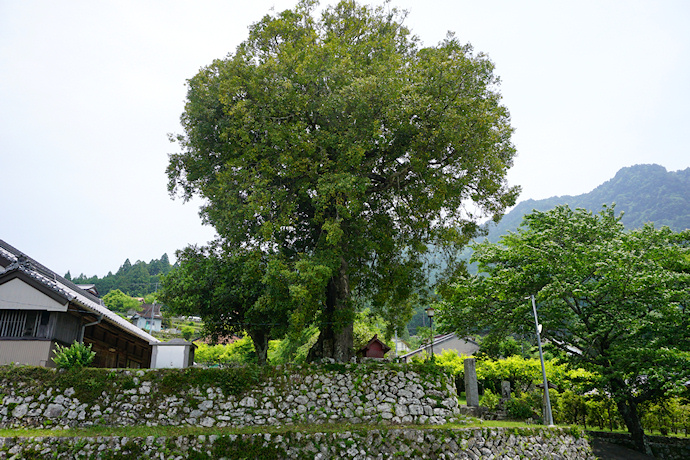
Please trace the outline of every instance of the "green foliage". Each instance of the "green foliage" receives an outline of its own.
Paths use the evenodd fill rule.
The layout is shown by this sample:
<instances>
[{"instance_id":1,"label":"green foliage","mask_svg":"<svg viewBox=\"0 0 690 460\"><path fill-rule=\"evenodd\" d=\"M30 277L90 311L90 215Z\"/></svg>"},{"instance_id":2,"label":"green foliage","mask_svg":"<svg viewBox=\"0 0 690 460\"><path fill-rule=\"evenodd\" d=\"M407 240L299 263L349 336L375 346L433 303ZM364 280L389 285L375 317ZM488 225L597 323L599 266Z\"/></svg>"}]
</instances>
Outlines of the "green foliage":
<instances>
[{"instance_id":1,"label":"green foliage","mask_svg":"<svg viewBox=\"0 0 690 460\"><path fill-rule=\"evenodd\" d=\"M269 359L272 364L280 365L289 363L298 364L302 364L306 362L308 351L315 344L320 332L316 326L312 326L302 330L299 334L289 334L277 343L273 351L269 353Z\"/></svg>"},{"instance_id":2,"label":"green foliage","mask_svg":"<svg viewBox=\"0 0 690 460\"><path fill-rule=\"evenodd\" d=\"M496 410L500 402L500 398L499 394L493 392L489 389L485 389L480 402L480 406L486 407L490 410Z\"/></svg>"},{"instance_id":3,"label":"green foliage","mask_svg":"<svg viewBox=\"0 0 690 460\"><path fill-rule=\"evenodd\" d=\"M54 369L42 367L20 366L0 366L0 381L7 382L28 382L27 386L39 391L46 386L50 386L62 393L69 388L74 389L76 398L83 403L90 403L117 380L110 378L111 372L103 369L84 367L76 367L58 372Z\"/></svg>"},{"instance_id":4,"label":"green foliage","mask_svg":"<svg viewBox=\"0 0 690 460\"><path fill-rule=\"evenodd\" d=\"M683 390L682 383L690 379L690 310L684 307L690 303L690 263L689 252L690 230L677 234L666 228L656 229L650 225L637 230L625 231L613 208L606 207L598 214L562 206L547 212L535 212L525 217L525 222L518 232L504 236L500 244L486 242L475 245L473 260L486 276L465 277L458 280L452 293L439 308L443 321L464 336L484 330L495 336L513 332L522 336L535 328L531 305L525 297L536 294L543 337L561 352L563 358L592 373L601 392L611 394L638 447L643 450L642 432L637 406L645 401L654 401Z\"/></svg>"},{"instance_id":5,"label":"green foliage","mask_svg":"<svg viewBox=\"0 0 690 460\"><path fill-rule=\"evenodd\" d=\"M264 381L272 370L265 366L258 366L254 364L243 364L245 365L222 368L212 368L208 369L198 368L188 368L183 371L175 370L158 373L161 377L159 390L164 394L184 394L183 390L193 387L219 387L225 395L232 395L238 397L257 386L260 382Z\"/></svg>"},{"instance_id":6,"label":"green foliage","mask_svg":"<svg viewBox=\"0 0 690 460\"><path fill-rule=\"evenodd\" d=\"M355 350L358 350L365 346L376 334L380 340L393 349L394 345L392 341L386 339L386 333L384 323L381 317L373 313L368 309L364 309L364 310L356 314L353 326L353 345ZM393 354L391 350L390 354Z\"/></svg>"},{"instance_id":7,"label":"green foliage","mask_svg":"<svg viewBox=\"0 0 690 460\"><path fill-rule=\"evenodd\" d=\"M659 401L646 403L641 407L643 427L651 432L658 432L663 435L672 434L679 434L683 433L686 437L690 432L690 404L688 400L676 397Z\"/></svg>"},{"instance_id":8,"label":"green foliage","mask_svg":"<svg viewBox=\"0 0 690 460\"><path fill-rule=\"evenodd\" d=\"M196 329L192 326L182 326L181 331L182 335L185 340L190 340Z\"/></svg>"},{"instance_id":9,"label":"green foliage","mask_svg":"<svg viewBox=\"0 0 690 460\"><path fill-rule=\"evenodd\" d=\"M511 419L521 420L532 419L541 419L541 410L542 404L541 399L541 395L536 393L525 393L517 397L513 397L506 402L506 412Z\"/></svg>"},{"instance_id":10,"label":"green foliage","mask_svg":"<svg viewBox=\"0 0 690 460\"><path fill-rule=\"evenodd\" d=\"M177 253L179 265L164 278L158 296L175 314L200 316L204 322L204 332L213 339L247 331L252 340L260 363L266 363L269 340L283 335L287 328L290 310L286 300L289 296L286 288L273 280L276 276L276 257L258 250L230 250L217 244L207 247L190 246Z\"/></svg>"},{"instance_id":11,"label":"green foliage","mask_svg":"<svg viewBox=\"0 0 690 460\"><path fill-rule=\"evenodd\" d=\"M453 376L464 376L464 360L468 357L464 355L458 355L454 350L445 350L441 353L436 355L435 360L435 364L443 368Z\"/></svg>"},{"instance_id":12,"label":"green foliage","mask_svg":"<svg viewBox=\"0 0 690 460\"><path fill-rule=\"evenodd\" d=\"M87 277L82 274L77 277L69 278L76 284L94 284L101 295L115 290L119 290L129 296L136 297L143 297L155 293L161 278L173 268L166 253L159 259L153 259L148 263L141 261L136 261L133 266L128 258L114 275L111 271L101 279L97 276ZM148 300L147 303L153 303Z\"/></svg>"},{"instance_id":13,"label":"green foliage","mask_svg":"<svg viewBox=\"0 0 690 460\"><path fill-rule=\"evenodd\" d=\"M477 362L477 377L484 387L500 393L501 387L501 381L505 380L511 382L511 388L518 394L527 391L536 384L542 383L543 379L540 360L533 358L524 358L516 354L507 358L497 360L481 359ZM590 388L597 377L593 374L583 369L575 368L566 363L561 363L556 360L546 360L545 365L548 381L560 388L571 388L581 390Z\"/></svg>"},{"instance_id":14,"label":"green foliage","mask_svg":"<svg viewBox=\"0 0 690 460\"><path fill-rule=\"evenodd\" d=\"M419 340L419 348L429 345L432 341L434 337L434 332L431 328L427 327L417 327L417 337Z\"/></svg>"},{"instance_id":15,"label":"green foliage","mask_svg":"<svg viewBox=\"0 0 690 460\"><path fill-rule=\"evenodd\" d=\"M505 176L515 154L508 110L501 104L494 67L487 57L449 35L439 46L422 48L403 24L404 14L388 7L368 7L347 0L323 9L317 18L316 2L301 0L294 9L266 16L251 27L248 38L231 54L208 65L190 80L183 120L184 134L175 137L182 151L170 155L168 171L170 193L181 192L186 200L197 194L205 200L200 213L230 247L273 248L283 257L278 277L287 285L294 310L291 316L292 327L299 330L313 323L322 329L313 356L329 354L347 361L353 349L351 329L357 302L366 302L398 331L408 320L419 288L426 285L424 264L431 245L441 253L445 247L450 255L478 233L480 217L498 218L515 200L519 189L507 186Z\"/></svg>"},{"instance_id":16,"label":"green foliage","mask_svg":"<svg viewBox=\"0 0 690 460\"><path fill-rule=\"evenodd\" d=\"M577 424L587 426L587 402L588 398L569 389L565 389L560 395L556 404L552 404L554 423Z\"/></svg>"},{"instance_id":17,"label":"green foliage","mask_svg":"<svg viewBox=\"0 0 690 460\"><path fill-rule=\"evenodd\" d=\"M525 344L517 341L514 337L510 336L504 338L499 336L490 335L480 340L480 348L477 354L479 356L486 356L493 359L505 358L515 355L521 354Z\"/></svg>"},{"instance_id":18,"label":"green foliage","mask_svg":"<svg viewBox=\"0 0 690 460\"><path fill-rule=\"evenodd\" d=\"M75 341L71 346L67 347L56 344L56 348L55 355L52 359L58 368L63 369L80 369L88 366L92 362L96 355L96 354L92 349L92 344L87 345Z\"/></svg>"},{"instance_id":19,"label":"green foliage","mask_svg":"<svg viewBox=\"0 0 690 460\"><path fill-rule=\"evenodd\" d=\"M213 345L199 344L195 354L195 361L198 363L208 365L229 364L256 363L257 361L255 350L250 337L247 336L230 344L224 345Z\"/></svg>"},{"instance_id":20,"label":"green foliage","mask_svg":"<svg viewBox=\"0 0 690 460\"><path fill-rule=\"evenodd\" d=\"M125 294L118 289L108 292L102 299L104 304L112 311L124 314L131 310L141 311L141 302Z\"/></svg>"}]
</instances>

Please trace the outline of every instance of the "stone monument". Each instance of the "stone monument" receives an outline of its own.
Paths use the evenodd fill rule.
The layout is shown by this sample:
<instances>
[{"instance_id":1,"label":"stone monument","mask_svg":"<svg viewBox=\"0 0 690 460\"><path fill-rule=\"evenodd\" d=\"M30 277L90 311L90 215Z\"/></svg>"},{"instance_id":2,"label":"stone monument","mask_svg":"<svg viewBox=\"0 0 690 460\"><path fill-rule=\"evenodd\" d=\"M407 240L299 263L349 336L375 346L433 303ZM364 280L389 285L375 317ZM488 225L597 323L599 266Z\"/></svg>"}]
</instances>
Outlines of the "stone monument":
<instances>
[{"instance_id":1,"label":"stone monument","mask_svg":"<svg viewBox=\"0 0 690 460\"><path fill-rule=\"evenodd\" d=\"M479 402L478 385L476 371L476 362L474 358L468 358L464 360L464 375L466 399L468 407L479 407Z\"/></svg>"}]
</instances>

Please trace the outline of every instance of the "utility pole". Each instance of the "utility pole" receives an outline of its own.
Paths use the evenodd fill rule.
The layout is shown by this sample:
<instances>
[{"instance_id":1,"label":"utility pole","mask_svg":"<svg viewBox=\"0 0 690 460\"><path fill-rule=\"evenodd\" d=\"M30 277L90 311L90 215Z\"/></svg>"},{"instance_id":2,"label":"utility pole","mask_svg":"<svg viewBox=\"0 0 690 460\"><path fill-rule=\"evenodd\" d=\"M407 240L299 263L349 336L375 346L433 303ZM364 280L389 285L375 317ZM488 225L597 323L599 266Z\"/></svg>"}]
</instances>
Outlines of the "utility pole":
<instances>
[{"instance_id":1,"label":"utility pole","mask_svg":"<svg viewBox=\"0 0 690 460\"><path fill-rule=\"evenodd\" d=\"M550 400L548 383L546 374L541 342L540 335L540 325L538 321L535 299L534 295L530 295L533 309L539 353L542 369L545 399L545 424L549 426L553 426L553 420Z\"/></svg>"}]
</instances>

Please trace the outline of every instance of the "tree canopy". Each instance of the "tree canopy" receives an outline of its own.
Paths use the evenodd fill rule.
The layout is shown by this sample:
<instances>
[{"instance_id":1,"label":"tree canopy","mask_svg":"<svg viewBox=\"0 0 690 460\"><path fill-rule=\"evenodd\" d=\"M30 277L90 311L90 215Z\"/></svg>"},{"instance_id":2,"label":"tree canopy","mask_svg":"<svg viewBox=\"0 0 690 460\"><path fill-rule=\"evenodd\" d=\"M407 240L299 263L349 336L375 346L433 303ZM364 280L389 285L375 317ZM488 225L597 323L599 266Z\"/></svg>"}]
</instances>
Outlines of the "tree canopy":
<instances>
[{"instance_id":1,"label":"tree canopy","mask_svg":"<svg viewBox=\"0 0 690 460\"><path fill-rule=\"evenodd\" d=\"M486 241L476 245L472 260L478 263L480 274L459 279L440 309L440 320L445 326L461 333L486 332L492 335L525 334L535 329L531 303L525 298L533 293L537 298L539 320L543 327L542 336L576 365L594 373L601 389L612 395L625 422L640 449L644 448L644 437L637 409L640 403L664 397L673 392L683 391L690 374L690 231L675 233L666 227L655 229L652 225L626 232L612 207L605 207L597 214L584 210L560 206L550 211L528 214L518 232L506 234L497 245Z\"/></svg>"},{"instance_id":2,"label":"tree canopy","mask_svg":"<svg viewBox=\"0 0 690 460\"><path fill-rule=\"evenodd\" d=\"M422 47L403 24L404 14L395 9L374 8L346 0L315 15L317 2L304 0L293 9L266 16L251 27L248 38L225 58L216 60L188 81L187 102L181 120L185 132L175 138L182 151L170 155L168 172L170 193L180 192L185 199L199 195L205 202L200 211L205 222L215 227L220 237L230 246L277 251L291 273L290 294L293 301L292 326L299 327L315 321L322 330L311 356L348 360L352 355L352 325L356 302L365 299L376 313L401 305L425 283L424 262L429 247L453 253L478 233L480 217L498 218L514 202L519 189L506 185L505 176L515 154L508 110L500 104L499 83L490 60L450 35L435 47ZM409 315L398 315L402 324Z\"/></svg>"},{"instance_id":3,"label":"tree canopy","mask_svg":"<svg viewBox=\"0 0 690 460\"><path fill-rule=\"evenodd\" d=\"M200 248L191 245L178 253L178 266L163 279L162 286L157 298L167 305L174 314L185 315L201 315L204 319L204 330L215 342L221 337L246 331L252 339L259 363L264 364L266 360L269 340L280 336L286 332L289 310L283 303L288 296L284 283L274 283L267 274L268 266L272 263L264 252L244 250L227 251L216 245Z\"/></svg>"},{"instance_id":4,"label":"tree canopy","mask_svg":"<svg viewBox=\"0 0 690 460\"><path fill-rule=\"evenodd\" d=\"M125 294L118 289L115 289L106 294L102 299L104 304L112 311L124 314L131 310L139 311L142 309L140 301Z\"/></svg>"}]
</instances>

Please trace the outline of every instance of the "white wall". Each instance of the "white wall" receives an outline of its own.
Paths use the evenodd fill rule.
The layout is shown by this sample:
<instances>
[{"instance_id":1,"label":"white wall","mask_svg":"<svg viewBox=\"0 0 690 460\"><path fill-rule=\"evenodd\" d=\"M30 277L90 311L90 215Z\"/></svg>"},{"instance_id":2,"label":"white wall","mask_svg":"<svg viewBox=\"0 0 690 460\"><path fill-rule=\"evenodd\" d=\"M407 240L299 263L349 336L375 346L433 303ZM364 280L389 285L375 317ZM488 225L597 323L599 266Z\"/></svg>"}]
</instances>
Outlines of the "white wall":
<instances>
[{"instance_id":1,"label":"white wall","mask_svg":"<svg viewBox=\"0 0 690 460\"><path fill-rule=\"evenodd\" d=\"M164 343L156 344L152 344L153 349L152 351L151 368L182 368L191 366L193 363L191 357L190 347L195 346L187 341L174 344Z\"/></svg>"}]
</instances>

